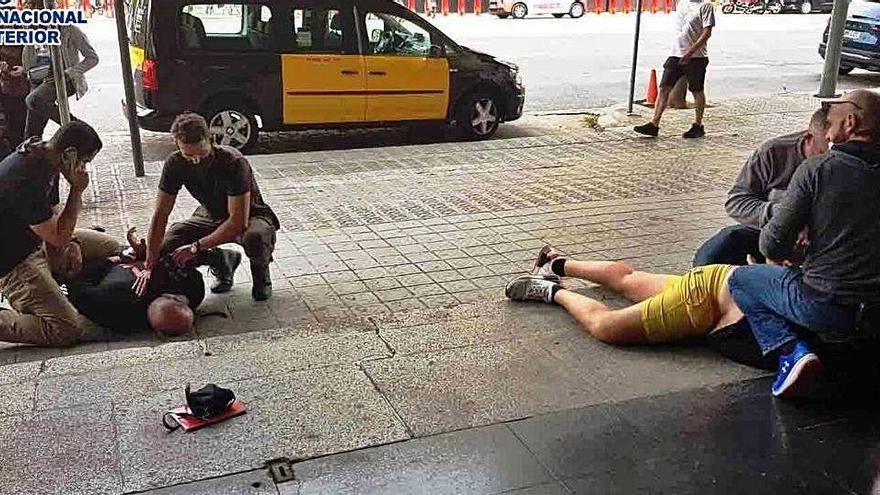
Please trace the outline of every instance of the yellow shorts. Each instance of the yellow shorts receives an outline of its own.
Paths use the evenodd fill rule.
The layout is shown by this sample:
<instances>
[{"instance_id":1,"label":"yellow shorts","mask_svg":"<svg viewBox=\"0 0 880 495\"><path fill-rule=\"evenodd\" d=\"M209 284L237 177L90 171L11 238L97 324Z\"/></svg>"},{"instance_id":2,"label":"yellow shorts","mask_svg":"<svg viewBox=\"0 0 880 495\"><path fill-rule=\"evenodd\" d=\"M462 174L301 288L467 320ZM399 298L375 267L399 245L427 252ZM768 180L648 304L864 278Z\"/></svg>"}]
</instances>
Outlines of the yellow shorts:
<instances>
[{"instance_id":1,"label":"yellow shorts","mask_svg":"<svg viewBox=\"0 0 880 495\"><path fill-rule=\"evenodd\" d=\"M718 306L718 297L728 274L733 267L729 265L711 265L692 269L684 275L671 277L666 283L662 291L641 303L643 327L649 342L664 342L708 335L715 325L721 315Z\"/></svg>"}]
</instances>

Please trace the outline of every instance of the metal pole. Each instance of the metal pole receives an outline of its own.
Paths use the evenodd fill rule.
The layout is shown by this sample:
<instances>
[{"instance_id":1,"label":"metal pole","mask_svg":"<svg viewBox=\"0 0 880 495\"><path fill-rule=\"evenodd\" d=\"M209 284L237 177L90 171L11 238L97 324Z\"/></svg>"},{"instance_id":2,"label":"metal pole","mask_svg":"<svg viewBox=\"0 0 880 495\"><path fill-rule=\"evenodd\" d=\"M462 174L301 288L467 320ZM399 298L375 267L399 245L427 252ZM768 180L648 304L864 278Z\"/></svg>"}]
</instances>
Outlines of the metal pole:
<instances>
[{"instance_id":1,"label":"metal pole","mask_svg":"<svg viewBox=\"0 0 880 495\"><path fill-rule=\"evenodd\" d=\"M125 111L128 122L131 139L133 158L136 178L145 176L141 137L137 121L135 104L134 87L128 36L125 21L125 8L123 0L114 0L113 4L117 29L117 33L125 95Z\"/></svg>"},{"instance_id":2,"label":"metal pole","mask_svg":"<svg viewBox=\"0 0 880 495\"><path fill-rule=\"evenodd\" d=\"M824 67L819 92L816 96L822 98L830 98L838 96L836 92L836 87L838 74L840 63L844 32L848 10L849 0L834 0L831 22L826 48Z\"/></svg>"},{"instance_id":3,"label":"metal pole","mask_svg":"<svg viewBox=\"0 0 880 495\"><path fill-rule=\"evenodd\" d=\"M61 46L54 45L49 47L50 50L53 76L56 89L56 98L60 116L60 124L63 125L70 122L70 114L69 110L67 88L64 64L61 52ZM50 10L55 8L54 0L44 0L44 8Z\"/></svg>"},{"instance_id":4,"label":"metal pole","mask_svg":"<svg viewBox=\"0 0 880 495\"><path fill-rule=\"evenodd\" d=\"M642 11L642 0L637 0L636 5L636 22L633 49L629 94L628 105L628 113L631 114L633 113L636 74L638 57L638 53L640 34L641 17Z\"/></svg>"}]
</instances>

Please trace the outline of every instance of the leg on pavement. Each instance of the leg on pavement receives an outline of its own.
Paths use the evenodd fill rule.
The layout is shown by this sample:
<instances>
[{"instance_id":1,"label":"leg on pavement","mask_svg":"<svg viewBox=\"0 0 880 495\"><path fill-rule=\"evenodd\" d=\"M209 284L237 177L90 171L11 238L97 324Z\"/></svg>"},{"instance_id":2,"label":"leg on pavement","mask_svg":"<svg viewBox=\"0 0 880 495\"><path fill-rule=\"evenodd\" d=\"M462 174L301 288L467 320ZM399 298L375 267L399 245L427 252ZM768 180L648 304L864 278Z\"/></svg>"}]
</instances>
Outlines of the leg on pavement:
<instances>
[{"instance_id":1,"label":"leg on pavement","mask_svg":"<svg viewBox=\"0 0 880 495\"><path fill-rule=\"evenodd\" d=\"M254 217L249 220L248 228L242 237L241 243L245 250L246 254L250 260L253 279L252 296L257 300L266 300L272 296L272 287L270 269L270 264L273 260L273 256L276 240L276 230L271 220L259 217Z\"/></svg>"},{"instance_id":2,"label":"leg on pavement","mask_svg":"<svg viewBox=\"0 0 880 495\"><path fill-rule=\"evenodd\" d=\"M760 230L741 225L727 226L704 243L696 252L693 262L694 267L716 264L747 265L747 255L752 254L759 263L764 263L764 258L760 253L758 245Z\"/></svg>"},{"instance_id":3,"label":"leg on pavement","mask_svg":"<svg viewBox=\"0 0 880 495\"><path fill-rule=\"evenodd\" d=\"M32 254L18 265L8 274L0 278L0 291L8 300L12 309L0 309L0 341L58 347L71 346L82 339L84 331L92 324L81 316L62 293L57 283L52 277L44 250Z\"/></svg>"}]
</instances>

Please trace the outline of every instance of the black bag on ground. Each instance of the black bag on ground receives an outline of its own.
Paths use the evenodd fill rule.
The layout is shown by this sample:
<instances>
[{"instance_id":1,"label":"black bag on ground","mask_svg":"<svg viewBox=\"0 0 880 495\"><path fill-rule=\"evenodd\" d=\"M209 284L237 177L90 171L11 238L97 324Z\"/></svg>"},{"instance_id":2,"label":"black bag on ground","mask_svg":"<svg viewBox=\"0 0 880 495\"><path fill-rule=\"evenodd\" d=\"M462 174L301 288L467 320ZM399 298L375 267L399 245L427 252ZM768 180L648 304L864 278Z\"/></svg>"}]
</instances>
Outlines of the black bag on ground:
<instances>
[{"instance_id":1,"label":"black bag on ground","mask_svg":"<svg viewBox=\"0 0 880 495\"><path fill-rule=\"evenodd\" d=\"M222 388L214 384L209 384L195 392L191 392L189 383L185 389L187 404L193 416L203 419L218 415L228 408L235 399L234 393L230 390Z\"/></svg>"}]
</instances>

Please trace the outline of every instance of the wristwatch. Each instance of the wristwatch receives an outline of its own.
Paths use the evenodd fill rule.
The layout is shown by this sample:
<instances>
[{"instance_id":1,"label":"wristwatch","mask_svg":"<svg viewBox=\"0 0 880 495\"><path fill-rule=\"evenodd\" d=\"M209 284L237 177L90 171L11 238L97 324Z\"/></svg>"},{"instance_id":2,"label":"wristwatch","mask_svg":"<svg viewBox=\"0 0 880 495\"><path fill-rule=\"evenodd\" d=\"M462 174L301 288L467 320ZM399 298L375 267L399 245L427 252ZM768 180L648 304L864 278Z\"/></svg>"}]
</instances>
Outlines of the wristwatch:
<instances>
[{"instance_id":1,"label":"wristwatch","mask_svg":"<svg viewBox=\"0 0 880 495\"><path fill-rule=\"evenodd\" d=\"M201 250L200 240L198 240L192 244L190 248L191 253L194 254L198 254Z\"/></svg>"}]
</instances>

